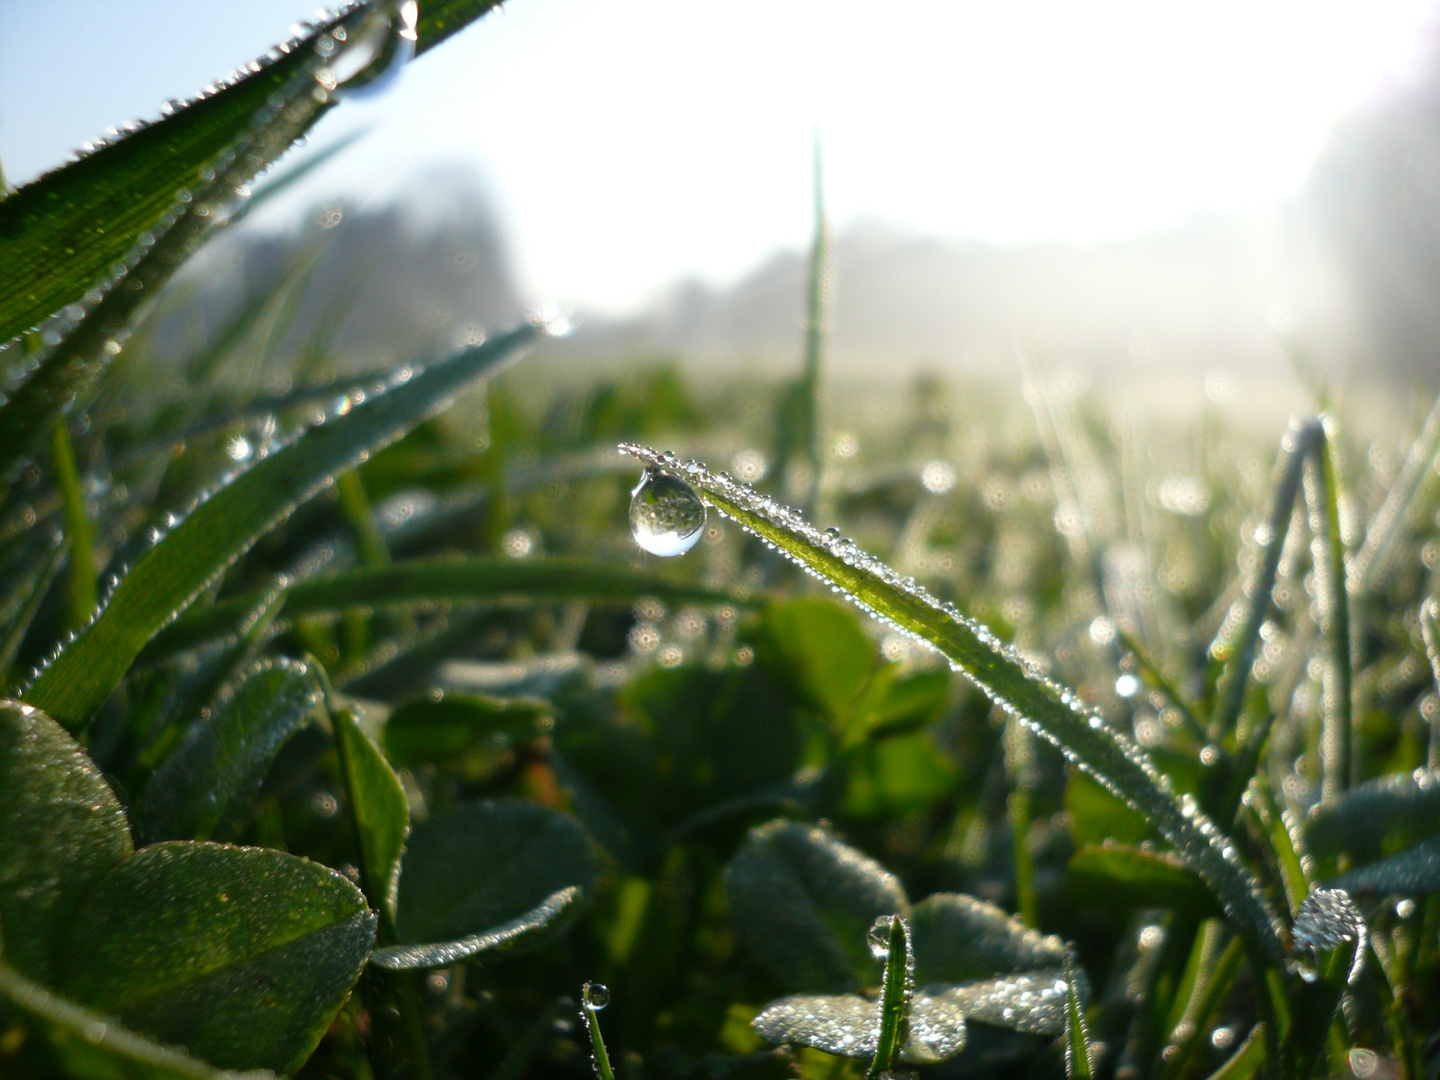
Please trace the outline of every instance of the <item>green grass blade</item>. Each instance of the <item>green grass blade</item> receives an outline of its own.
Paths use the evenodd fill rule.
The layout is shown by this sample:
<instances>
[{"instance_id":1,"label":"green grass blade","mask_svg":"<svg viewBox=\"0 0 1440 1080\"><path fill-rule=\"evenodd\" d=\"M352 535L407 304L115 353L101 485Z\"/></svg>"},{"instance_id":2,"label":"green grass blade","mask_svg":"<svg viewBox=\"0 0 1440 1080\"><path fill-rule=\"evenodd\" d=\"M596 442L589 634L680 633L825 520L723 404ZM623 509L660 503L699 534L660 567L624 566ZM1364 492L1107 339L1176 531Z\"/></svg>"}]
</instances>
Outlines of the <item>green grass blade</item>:
<instances>
[{"instance_id":1,"label":"green grass blade","mask_svg":"<svg viewBox=\"0 0 1440 1080\"><path fill-rule=\"evenodd\" d=\"M839 588L863 609L941 653L996 703L1024 721L1153 824L1214 893L1257 959L1275 965L1284 961L1278 923L1258 885L1225 837L1191 800L1179 800L1144 750L1085 711L1071 693L1033 673L985 628L911 583L849 542L818 531L793 511L726 477L714 475L696 462L681 464L673 454L663 455L631 443L620 447L646 465L686 477L708 504L779 550L814 575Z\"/></svg>"},{"instance_id":2,"label":"green grass blade","mask_svg":"<svg viewBox=\"0 0 1440 1080\"><path fill-rule=\"evenodd\" d=\"M1249 1080L1260 1072L1266 1058L1266 1037L1263 1023L1253 1028L1242 1043L1226 1062L1209 1076L1209 1080Z\"/></svg>"},{"instance_id":3,"label":"green grass blade","mask_svg":"<svg viewBox=\"0 0 1440 1080\"><path fill-rule=\"evenodd\" d=\"M598 1020L598 1013L609 1001L609 991L604 987L588 982L582 986L582 1006L581 1013L586 1025L592 1048L592 1062L597 1080L614 1080L614 1076Z\"/></svg>"},{"instance_id":4,"label":"green grass blade","mask_svg":"<svg viewBox=\"0 0 1440 1080\"><path fill-rule=\"evenodd\" d=\"M158 211L144 222L152 231L138 234L133 249L117 251L88 275L68 299L86 296L81 315L0 408L0 426L8 433L0 453L0 475L6 474L79 394L118 355L134 322L170 278L247 194L246 183L304 132L324 107L324 95L314 77L320 60L308 49L307 59L288 75L282 85L264 98L239 134L241 140L223 151L201 176L208 178L194 190L168 191L164 217ZM98 286L110 264L120 259L123 270L106 286ZM0 204L1 216L20 198L19 194ZM22 246L10 255L20 260L30 248ZM24 272L7 274L6 281L24 280ZM0 265L6 265L8 254L0 248ZM0 236L5 236L5 223L0 220ZM92 298L87 288L104 293Z\"/></svg>"},{"instance_id":5,"label":"green grass blade","mask_svg":"<svg viewBox=\"0 0 1440 1080\"><path fill-rule=\"evenodd\" d=\"M62 420L56 423L52 439L53 457L64 508L69 549L70 576L69 589L70 623L73 629L83 626L92 616L97 603L97 597L93 534L86 512L83 491L67 426Z\"/></svg>"},{"instance_id":6,"label":"green grass blade","mask_svg":"<svg viewBox=\"0 0 1440 1080\"><path fill-rule=\"evenodd\" d=\"M1358 593L1362 595L1370 592L1388 564L1394 541L1426 479L1432 475L1430 468L1440 450L1440 398L1437 398L1418 437L1408 453L1400 474L1390 489L1383 504L1368 526L1364 541L1354 560L1353 568Z\"/></svg>"},{"instance_id":7,"label":"green grass blade","mask_svg":"<svg viewBox=\"0 0 1440 1080\"><path fill-rule=\"evenodd\" d=\"M256 114L313 60L316 41L338 23L353 26L378 4L320 26L300 40L285 45L253 63L233 84L215 83L186 106L24 186L0 200L0 264L8 271L0 280L0 340L7 340L85 294L173 204L177 196L203 182L203 170L247 133ZM431 0L421 5L416 52L423 53L496 6L495 0Z\"/></svg>"},{"instance_id":8,"label":"green grass blade","mask_svg":"<svg viewBox=\"0 0 1440 1080\"><path fill-rule=\"evenodd\" d=\"M1065 1057L1067 1077L1077 1080L1089 1080L1093 1075L1093 1053L1090 1043L1084 1010L1084 1004L1078 988L1074 960L1068 956L1065 963L1066 985L1066 1038Z\"/></svg>"},{"instance_id":9,"label":"green grass blade","mask_svg":"<svg viewBox=\"0 0 1440 1080\"><path fill-rule=\"evenodd\" d=\"M359 402L358 394L349 399L349 408L261 461L198 506L140 559L119 583L99 616L42 672L26 693L26 699L75 731L85 726L154 633L173 619L262 534L287 517L297 505L317 493L339 473L392 442L444 406L457 391L492 371L544 331L528 324L412 374L404 368L393 385Z\"/></svg>"},{"instance_id":10,"label":"green grass blade","mask_svg":"<svg viewBox=\"0 0 1440 1080\"><path fill-rule=\"evenodd\" d=\"M1262 560L1252 587L1248 591L1248 606L1242 626L1235 636L1226 640L1224 634L1211 646L1211 655L1226 662L1220 695L1210 727L1211 740L1222 738L1233 730L1242 710L1246 685L1254 662L1260 631L1273 605L1272 594L1294 507L1299 494L1304 464L1313 447L1323 436L1323 428L1317 420L1288 431L1283 441L1280 478L1266 527Z\"/></svg>"},{"instance_id":11,"label":"green grass blade","mask_svg":"<svg viewBox=\"0 0 1440 1080\"><path fill-rule=\"evenodd\" d=\"M383 945L393 944L395 908L399 885L400 862L409 830L409 805L401 782L378 747L362 729L349 707L341 706L332 710L335 739L361 852L361 877L364 890L370 902L380 913L379 942Z\"/></svg>"},{"instance_id":12,"label":"green grass blade","mask_svg":"<svg viewBox=\"0 0 1440 1080\"><path fill-rule=\"evenodd\" d=\"M720 604L747 605L758 601L741 592L705 588L616 565L562 557L528 560L442 557L398 562L386 567L353 569L296 583L285 595L277 620L288 621L307 616L334 616L357 609L424 607L447 604L581 600L625 605L650 596L671 604ZM233 632L262 599L259 593L248 593L190 613L161 631L140 657L148 664Z\"/></svg>"},{"instance_id":13,"label":"green grass blade","mask_svg":"<svg viewBox=\"0 0 1440 1080\"><path fill-rule=\"evenodd\" d=\"M45 552L36 559L33 567L0 602L0 625L5 628L0 634L0 690L9 694L12 683L20 681L11 678L13 665L27 633L40 609L61 566L67 549L63 541L58 538Z\"/></svg>"},{"instance_id":14,"label":"green grass blade","mask_svg":"<svg viewBox=\"0 0 1440 1080\"><path fill-rule=\"evenodd\" d=\"M1187 1033L1182 1041L1173 1044L1175 1052L1166 1054L1162 1080L1173 1080L1186 1074L1190 1062L1203 1043L1209 1041L1210 1022L1227 994L1232 991L1243 960L1240 940L1233 937L1212 964L1203 967L1197 978L1197 984L1184 1013L1182 1021L1183 1030Z\"/></svg>"},{"instance_id":15,"label":"green grass blade","mask_svg":"<svg viewBox=\"0 0 1440 1080\"><path fill-rule=\"evenodd\" d=\"M880 1026L875 1056L867 1072L867 1080L877 1080L894 1069L902 1049L908 1038L908 1019L913 991L913 959L910 947L908 926L905 919L897 914L881 919L871 931L872 939L878 931L884 934L885 950L885 967L879 1004Z\"/></svg>"},{"instance_id":16,"label":"green grass blade","mask_svg":"<svg viewBox=\"0 0 1440 1080\"><path fill-rule=\"evenodd\" d=\"M1323 734L1322 739L1323 797L1332 798L1354 783L1353 676L1346 551L1341 532L1336 466L1333 440L1326 437L1323 428L1314 446L1305 489L1311 517L1313 560L1318 581L1317 598L1321 631L1328 653L1323 682Z\"/></svg>"},{"instance_id":17,"label":"green grass blade","mask_svg":"<svg viewBox=\"0 0 1440 1080\"><path fill-rule=\"evenodd\" d=\"M1440 605L1434 597L1430 597L1422 604L1419 617L1422 636L1437 692L1440 692ZM1429 741L1427 759L1428 768L1432 772L1440 771L1440 710L1430 719Z\"/></svg>"}]
</instances>

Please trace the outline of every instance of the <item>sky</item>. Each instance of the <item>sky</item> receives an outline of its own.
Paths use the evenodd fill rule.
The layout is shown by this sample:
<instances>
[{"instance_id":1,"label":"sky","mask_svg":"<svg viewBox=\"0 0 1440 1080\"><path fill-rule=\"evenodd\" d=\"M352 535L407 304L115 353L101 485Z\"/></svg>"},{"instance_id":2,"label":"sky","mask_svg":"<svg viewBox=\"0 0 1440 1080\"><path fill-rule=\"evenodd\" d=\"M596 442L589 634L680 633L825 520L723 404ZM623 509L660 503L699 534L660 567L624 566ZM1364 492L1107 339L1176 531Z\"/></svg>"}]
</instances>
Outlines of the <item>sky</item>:
<instances>
[{"instance_id":1,"label":"sky","mask_svg":"<svg viewBox=\"0 0 1440 1080\"><path fill-rule=\"evenodd\" d=\"M514 0L409 66L393 89L373 100L348 102L325 118L304 154L362 127L367 134L251 227L276 227L328 198L370 204L400 198L424 212L445 202L427 199L426 169L459 163L473 170L500 211L526 293L613 315L635 310L680 276L730 282L781 248L801 248L811 228L811 145L817 131L824 152L826 204L835 228L870 220L918 233L1010 243L1047 239L1088 241L1165 226L1203 209L1260 206L1295 193L1335 120L1414 80L1437 23L1435 0L1089 0L889 0L884 4L829 0ZM61 163L76 145L134 117L155 117L163 100L189 94L283 38L294 21L315 16L314 0L0 0L0 162L13 185Z\"/></svg>"}]
</instances>

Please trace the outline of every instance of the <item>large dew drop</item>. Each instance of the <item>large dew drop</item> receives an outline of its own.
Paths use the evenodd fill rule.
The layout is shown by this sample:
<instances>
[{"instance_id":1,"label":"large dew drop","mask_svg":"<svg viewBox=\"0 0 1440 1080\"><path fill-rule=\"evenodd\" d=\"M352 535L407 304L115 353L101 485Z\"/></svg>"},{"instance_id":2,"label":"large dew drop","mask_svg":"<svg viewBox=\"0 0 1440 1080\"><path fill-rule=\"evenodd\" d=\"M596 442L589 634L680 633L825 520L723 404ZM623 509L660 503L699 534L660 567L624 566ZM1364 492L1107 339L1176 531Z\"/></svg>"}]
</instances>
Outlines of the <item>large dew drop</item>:
<instances>
[{"instance_id":1,"label":"large dew drop","mask_svg":"<svg viewBox=\"0 0 1440 1080\"><path fill-rule=\"evenodd\" d=\"M629 517L632 533L637 543L647 552L662 557L678 556L690 550L700 538L706 522L706 507L692 487L677 477L648 468L632 494Z\"/></svg>"},{"instance_id":2,"label":"large dew drop","mask_svg":"<svg viewBox=\"0 0 1440 1080\"><path fill-rule=\"evenodd\" d=\"M325 63L317 74L317 81L341 98L368 97L379 93L393 85L406 62L413 57L417 42L418 6L415 0L398 0L379 10L376 15L348 33L339 28L317 46Z\"/></svg>"}]
</instances>

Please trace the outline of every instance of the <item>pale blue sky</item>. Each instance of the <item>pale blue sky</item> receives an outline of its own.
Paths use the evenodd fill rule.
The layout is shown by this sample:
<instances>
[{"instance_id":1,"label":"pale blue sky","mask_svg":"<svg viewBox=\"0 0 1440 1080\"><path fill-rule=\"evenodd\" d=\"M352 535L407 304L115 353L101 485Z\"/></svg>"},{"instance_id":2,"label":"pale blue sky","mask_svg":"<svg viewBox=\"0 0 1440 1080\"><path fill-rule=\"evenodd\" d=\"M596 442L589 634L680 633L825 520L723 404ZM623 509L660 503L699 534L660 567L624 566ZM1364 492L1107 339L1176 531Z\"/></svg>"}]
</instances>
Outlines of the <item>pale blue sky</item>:
<instances>
[{"instance_id":1,"label":"pale blue sky","mask_svg":"<svg viewBox=\"0 0 1440 1080\"><path fill-rule=\"evenodd\" d=\"M1412 76L1434 0L1174 0L1014 0L894 0L884 5L836 0L732 0L723 6L680 0L514 0L411 67L395 90L374 102L346 104L325 121L312 146L366 123L373 133L296 193L302 206L332 193L374 200L403 195L426 205L417 176L428 163L461 161L477 168L504 214L527 290L593 309L624 311L684 273L722 282L745 272L777 247L802 245L809 227L809 142L817 125L826 144L828 197L838 225L866 217L929 233L1009 242L1051 237L1085 240L1167 224L1205 207L1258 205L1296 190L1333 119ZM315 4L282 0L0 0L0 160L14 183L62 162L71 147L135 116L153 117L165 98L184 96L266 50Z\"/></svg>"}]
</instances>

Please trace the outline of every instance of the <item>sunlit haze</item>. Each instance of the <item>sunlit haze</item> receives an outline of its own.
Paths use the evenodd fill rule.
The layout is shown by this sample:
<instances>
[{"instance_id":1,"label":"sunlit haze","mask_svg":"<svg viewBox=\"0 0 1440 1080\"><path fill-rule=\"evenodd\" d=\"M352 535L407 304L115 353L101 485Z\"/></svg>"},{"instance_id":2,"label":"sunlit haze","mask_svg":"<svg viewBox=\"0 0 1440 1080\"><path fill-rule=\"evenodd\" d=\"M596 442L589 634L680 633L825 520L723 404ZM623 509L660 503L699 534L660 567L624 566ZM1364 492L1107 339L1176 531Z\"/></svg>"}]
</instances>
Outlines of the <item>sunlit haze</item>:
<instances>
[{"instance_id":1,"label":"sunlit haze","mask_svg":"<svg viewBox=\"0 0 1440 1080\"><path fill-rule=\"evenodd\" d=\"M1358 3L1244 2L893 2L885 5L794 0L740 0L721 6L668 0L516 0L413 65L393 91L372 103L348 103L325 120L308 151L362 125L368 137L326 166L283 212L292 215L332 194L381 201L401 191L425 207L424 170L433 163L471 162L502 215L525 289L595 311L629 310L681 275L732 280L781 247L799 247L810 229L810 145L816 129L823 141L828 205L836 227L871 219L924 233L1005 243L1046 238L1090 240L1172 223L1202 208L1259 205L1296 191L1334 119L1413 77L1426 48L1433 7L1415 0ZM314 5L268 0L241 5L0 0L0 161L15 184L61 162L71 147L135 116L154 116L164 98L185 95L266 48Z\"/></svg>"}]
</instances>

